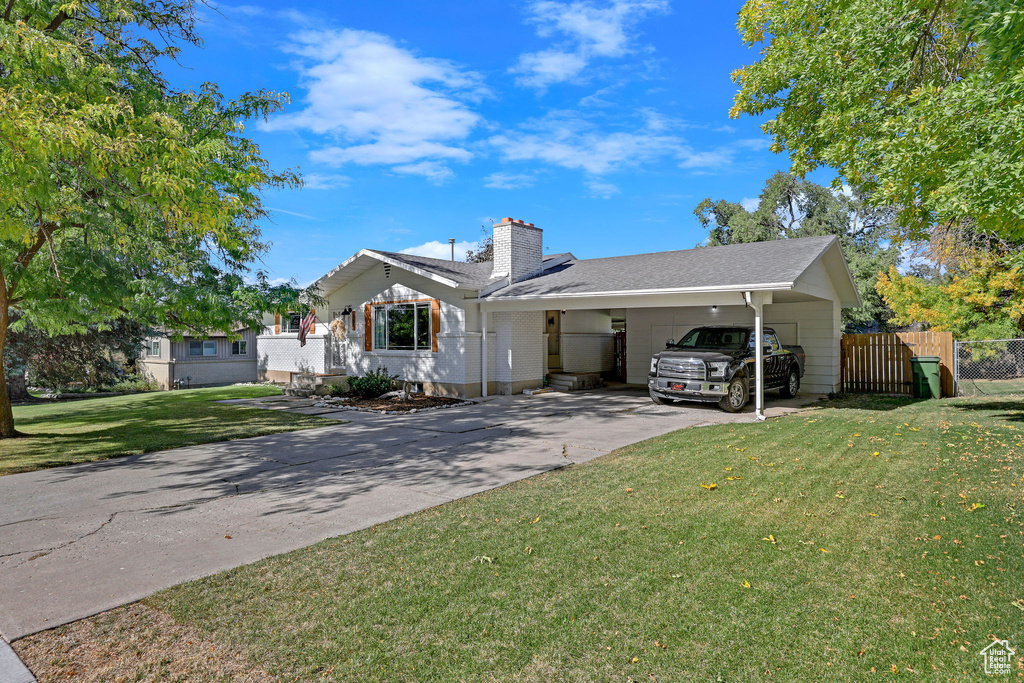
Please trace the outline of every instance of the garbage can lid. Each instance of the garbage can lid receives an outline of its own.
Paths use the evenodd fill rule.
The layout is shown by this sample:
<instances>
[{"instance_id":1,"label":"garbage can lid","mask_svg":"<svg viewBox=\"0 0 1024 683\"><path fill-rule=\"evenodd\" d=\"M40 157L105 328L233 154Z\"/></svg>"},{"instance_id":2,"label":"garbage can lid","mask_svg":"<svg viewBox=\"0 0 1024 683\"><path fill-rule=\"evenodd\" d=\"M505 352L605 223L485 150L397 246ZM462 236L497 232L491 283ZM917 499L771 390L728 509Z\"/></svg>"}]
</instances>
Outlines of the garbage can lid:
<instances>
[{"instance_id":1,"label":"garbage can lid","mask_svg":"<svg viewBox=\"0 0 1024 683\"><path fill-rule=\"evenodd\" d=\"M911 358L911 362L940 362L941 358L938 356L930 356L923 355L919 356L915 356Z\"/></svg>"}]
</instances>

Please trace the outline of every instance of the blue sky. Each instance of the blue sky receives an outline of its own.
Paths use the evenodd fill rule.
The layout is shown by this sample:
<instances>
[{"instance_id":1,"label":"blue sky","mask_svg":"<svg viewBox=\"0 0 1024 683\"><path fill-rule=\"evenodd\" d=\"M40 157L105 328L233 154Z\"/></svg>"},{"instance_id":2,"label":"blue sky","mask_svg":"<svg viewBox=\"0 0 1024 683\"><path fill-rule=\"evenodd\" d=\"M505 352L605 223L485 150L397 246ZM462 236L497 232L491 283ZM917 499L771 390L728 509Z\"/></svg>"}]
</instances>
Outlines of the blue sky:
<instances>
[{"instance_id":1,"label":"blue sky","mask_svg":"<svg viewBox=\"0 0 1024 683\"><path fill-rule=\"evenodd\" d=\"M728 119L734 88L729 73L757 57L741 43L734 24L741 2L634 0L479 2L380 0L376 2L329 2L225 4L201 11L203 49L187 49L167 74L175 85L187 87L214 80L228 97L260 88L290 93L291 104L267 122L250 122L246 129L275 168L300 170L307 182L303 189L267 193L273 219L263 225L264 237L274 244L262 267L273 277L308 283L363 247L444 256L453 237L463 252L494 219L511 216L543 227L546 248L584 258L695 247L705 237L691 211L703 197L752 200L775 170L788 168L787 158L772 154L756 119Z\"/></svg>"}]
</instances>

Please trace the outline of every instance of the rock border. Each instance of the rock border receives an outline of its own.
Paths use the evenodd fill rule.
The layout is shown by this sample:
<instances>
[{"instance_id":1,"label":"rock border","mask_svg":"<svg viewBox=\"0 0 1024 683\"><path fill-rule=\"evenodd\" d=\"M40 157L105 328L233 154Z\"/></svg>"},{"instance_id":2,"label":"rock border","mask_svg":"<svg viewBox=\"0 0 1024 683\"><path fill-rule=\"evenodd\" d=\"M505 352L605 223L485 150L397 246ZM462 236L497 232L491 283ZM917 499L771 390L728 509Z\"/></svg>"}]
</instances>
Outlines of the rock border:
<instances>
[{"instance_id":1,"label":"rock border","mask_svg":"<svg viewBox=\"0 0 1024 683\"><path fill-rule=\"evenodd\" d=\"M418 414L440 410L476 405L473 401L464 400L460 402L447 405L435 406L424 408L413 408L409 410L405 410L393 411L354 406L347 406L343 404L333 404L326 401L318 401L309 407L324 408L335 408L339 411L351 411L371 413L386 415L401 415Z\"/></svg>"}]
</instances>

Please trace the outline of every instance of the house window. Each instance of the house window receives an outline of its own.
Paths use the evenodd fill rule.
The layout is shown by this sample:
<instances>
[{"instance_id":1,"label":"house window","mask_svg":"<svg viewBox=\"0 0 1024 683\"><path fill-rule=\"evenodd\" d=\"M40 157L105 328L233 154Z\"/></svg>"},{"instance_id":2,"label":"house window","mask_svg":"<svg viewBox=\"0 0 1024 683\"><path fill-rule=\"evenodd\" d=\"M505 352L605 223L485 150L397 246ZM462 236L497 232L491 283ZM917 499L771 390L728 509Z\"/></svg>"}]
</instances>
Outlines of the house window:
<instances>
[{"instance_id":1,"label":"house window","mask_svg":"<svg viewBox=\"0 0 1024 683\"><path fill-rule=\"evenodd\" d=\"M290 312L281 316L281 320L280 333L298 333L301 324L302 316L298 313Z\"/></svg>"},{"instance_id":2,"label":"house window","mask_svg":"<svg viewBox=\"0 0 1024 683\"><path fill-rule=\"evenodd\" d=\"M160 356L160 344L159 340L153 340L148 343L146 348L146 352L148 356Z\"/></svg>"},{"instance_id":3,"label":"house window","mask_svg":"<svg viewBox=\"0 0 1024 683\"><path fill-rule=\"evenodd\" d=\"M247 355L247 343L245 340L233 341L231 351L232 355Z\"/></svg>"},{"instance_id":4,"label":"house window","mask_svg":"<svg viewBox=\"0 0 1024 683\"><path fill-rule=\"evenodd\" d=\"M189 341L189 356L216 356L217 352L217 342L214 340L209 340L205 341Z\"/></svg>"},{"instance_id":5,"label":"house window","mask_svg":"<svg viewBox=\"0 0 1024 683\"><path fill-rule=\"evenodd\" d=\"M431 350L431 303L427 302L394 303L373 306L373 343L375 350Z\"/></svg>"}]
</instances>

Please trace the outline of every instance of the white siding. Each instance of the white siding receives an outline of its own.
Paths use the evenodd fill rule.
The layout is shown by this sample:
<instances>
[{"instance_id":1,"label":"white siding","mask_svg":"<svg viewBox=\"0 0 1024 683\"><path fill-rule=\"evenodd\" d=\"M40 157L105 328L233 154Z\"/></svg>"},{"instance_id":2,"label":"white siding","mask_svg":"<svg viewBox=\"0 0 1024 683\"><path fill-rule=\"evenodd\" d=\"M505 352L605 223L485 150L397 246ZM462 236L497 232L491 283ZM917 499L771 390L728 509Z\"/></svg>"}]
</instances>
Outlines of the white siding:
<instances>
[{"instance_id":1,"label":"white siding","mask_svg":"<svg viewBox=\"0 0 1024 683\"><path fill-rule=\"evenodd\" d=\"M627 382L645 385L652 354L664 349L665 342L669 339L677 340L693 327L708 325L753 324L753 310L742 306L719 306L716 313L706 307L653 308L627 309ZM839 342L841 331L841 322L838 303L833 300L767 305L765 309L765 326L780 323L797 331L797 343L804 347L806 355L806 369L802 384L803 391L814 393L826 393L835 391L839 380Z\"/></svg>"}]
</instances>

